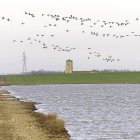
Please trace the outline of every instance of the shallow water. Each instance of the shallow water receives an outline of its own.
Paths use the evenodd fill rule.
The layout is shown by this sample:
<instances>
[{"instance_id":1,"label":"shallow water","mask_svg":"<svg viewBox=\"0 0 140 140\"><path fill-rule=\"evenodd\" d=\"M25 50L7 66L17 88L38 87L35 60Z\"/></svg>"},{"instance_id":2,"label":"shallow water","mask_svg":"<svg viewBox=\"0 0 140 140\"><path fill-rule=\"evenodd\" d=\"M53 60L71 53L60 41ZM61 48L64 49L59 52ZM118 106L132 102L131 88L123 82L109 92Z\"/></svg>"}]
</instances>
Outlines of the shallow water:
<instances>
[{"instance_id":1,"label":"shallow water","mask_svg":"<svg viewBox=\"0 0 140 140\"><path fill-rule=\"evenodd\" d=\"M13 95L26 101L32 101L41 103L37 105L38 111L45 113L56 112L59 116L65 120L66 124L66 128L71 136L71 140L140 140L140 85L136 84L115 84L117 85L109 84L98 84L88 85L81 84L83 85L55 85L21 86L13 86L3 87L3 89L9 90Z\"/></svg>"}]
</instances>

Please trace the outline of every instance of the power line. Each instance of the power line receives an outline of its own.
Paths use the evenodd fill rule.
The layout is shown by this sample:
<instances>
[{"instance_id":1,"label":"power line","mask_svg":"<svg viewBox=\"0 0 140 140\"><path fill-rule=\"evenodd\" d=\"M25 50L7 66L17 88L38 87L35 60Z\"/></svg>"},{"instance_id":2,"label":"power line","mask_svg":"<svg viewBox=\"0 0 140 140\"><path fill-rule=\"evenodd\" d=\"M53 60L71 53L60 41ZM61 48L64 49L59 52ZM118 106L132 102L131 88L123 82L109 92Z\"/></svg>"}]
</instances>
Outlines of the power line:
<instances>
[{"instance_id":1,"label":"power line","mask_svg":"<svg viewBox=\"0 0 140 140\"><path fill-rule=\"evenodd\" d=\"M27 69L26 62L27 61L26 54L25 52L22 53L23 57L23 67L22 72L23 74L27 73Z\"/></svg>"}]
</instances>

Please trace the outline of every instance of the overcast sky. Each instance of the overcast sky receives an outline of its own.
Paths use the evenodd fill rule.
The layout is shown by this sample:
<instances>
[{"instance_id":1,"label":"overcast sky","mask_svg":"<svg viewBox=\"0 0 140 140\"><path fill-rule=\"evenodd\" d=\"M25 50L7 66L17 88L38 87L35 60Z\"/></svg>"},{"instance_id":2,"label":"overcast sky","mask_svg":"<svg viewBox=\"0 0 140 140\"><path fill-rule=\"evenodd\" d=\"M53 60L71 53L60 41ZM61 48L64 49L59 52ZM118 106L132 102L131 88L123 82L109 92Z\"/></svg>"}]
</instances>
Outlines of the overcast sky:
<instances>
[{"instance_id":1,"label":"overcast sky","mask_svg":"<svg viewBox=\"0 0 140 140\"><path fill-rule=\"evenodd\" d=\"M48 70L58 70L63 71L65 67L65 61L68 59L72 59L74 64L74 70L111 69L121 69L140 70L140 22L140 7L139 9L140 1L138 0L1 0L0 3L0 67L0 73L20 73L22 70L23 61L22 54L25 51L27 59L27 71L43 69ZM72 15L79 18L89 18L93 20L84 23L82 26L80 20L73 20L67 23L66 21L56 21L50 17L47 16L49 14L58 14L62 17L68 17ZM130 23L126 26L120 26L114 25L108 24L107 26L101 27L103 25L103 21L109 22L122 23ZM65 50L66 49L76 48L69 52L63 51L59 51L55 49L51 45L58 46ZM114 62L103 60L109 56L116 61L113 61ZM26 15L25 12L33 14L32 13L36 16L33 19L30 15ZM99 34L99 36L92 35L91 32L95 32ZM97 57L94 52L99 52L101 56ZM49 48L43 48L43 42L47 47ZM126 37L120 37L121 35L125 36L130 35ZM7 21L8 17L11 21ZM39 37L35 36L39 33ZM30 36L31 40L27 40ZM41 43L37 43L40 39ZM106 37L107 33L110 36ZM1 20L3 16L5 19ZM49 26L50 23L53 26ZM41 35L45 35L42 38ZM13 40L17 40L14 43ZM43 13L45 16L42 16ZM105 34L105 37L102 35ZM118 59L121 61L117 61Z\"/></svg>"}]
</instances>

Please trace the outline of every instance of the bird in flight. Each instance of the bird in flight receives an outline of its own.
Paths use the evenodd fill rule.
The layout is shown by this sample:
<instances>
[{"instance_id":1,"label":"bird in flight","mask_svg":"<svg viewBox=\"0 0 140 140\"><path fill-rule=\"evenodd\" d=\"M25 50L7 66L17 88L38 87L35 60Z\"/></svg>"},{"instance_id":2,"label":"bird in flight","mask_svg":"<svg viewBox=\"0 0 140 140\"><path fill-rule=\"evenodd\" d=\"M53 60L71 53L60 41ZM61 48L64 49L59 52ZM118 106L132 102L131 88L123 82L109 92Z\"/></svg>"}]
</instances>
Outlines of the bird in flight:
<instances>
[{"instance_id":1,"label":"bird in flight","mask_svg":"<svg viewBox=\"0 0 140 140\"><path fill-rule=\"evenodd\" d=\"M28 39L29 40L31 40L30 36Z\"/></svg>"},{"instance_id":2,"label":"bird in flight","mask_svg":"<svg viewBox=\"0 0 140 140\"><path fill-rule=\"evenodd\" d=\"M27 15L28 14L25 10L25 14Z\"/></svg>"},{"instance_id":3,"label":"bird in flight","mask_svg":"<svg viewBox=\"0 0 140 140\"><path fill-rule=\"evenodd\" d=\"M45 16L45 14L42 14L42 16Z\"/></svg>"},{"instance_id":4,"label":"bird in flight","mask_svg":"<svg viewBox=\"0 0 140 140\"><path fill-rule=\"evenodd\" d=\"M11 21L8 17L7 21Z\"/></svg>"}]
</instances>

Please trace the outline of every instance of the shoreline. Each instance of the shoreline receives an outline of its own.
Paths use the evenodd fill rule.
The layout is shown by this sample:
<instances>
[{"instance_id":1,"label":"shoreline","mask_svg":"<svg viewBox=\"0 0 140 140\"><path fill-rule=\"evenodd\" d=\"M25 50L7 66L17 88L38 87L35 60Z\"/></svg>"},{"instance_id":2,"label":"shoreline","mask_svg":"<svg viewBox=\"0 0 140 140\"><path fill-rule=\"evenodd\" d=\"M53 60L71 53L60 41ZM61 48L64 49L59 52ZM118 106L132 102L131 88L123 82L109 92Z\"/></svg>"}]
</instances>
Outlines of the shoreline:
<instances>
[{"instance_id":1,"label":"shoreline","mask_svg":"<svg viewBox=\"0 0 140 140\"><path fill-rule=\"evenodd\" d=\"M63 120L58 118L56 115L57 114L51 114L45 115L41 113L37 112L33 112L36 110L35 103L31 102L27 102L19 101L20 100L16 98L11 96L8 96L9 92L5 90L0 90L0 135L0 139L11 140L59 140L70 140L70 136L65 128Z\"/></svg>"}]
</instances>

